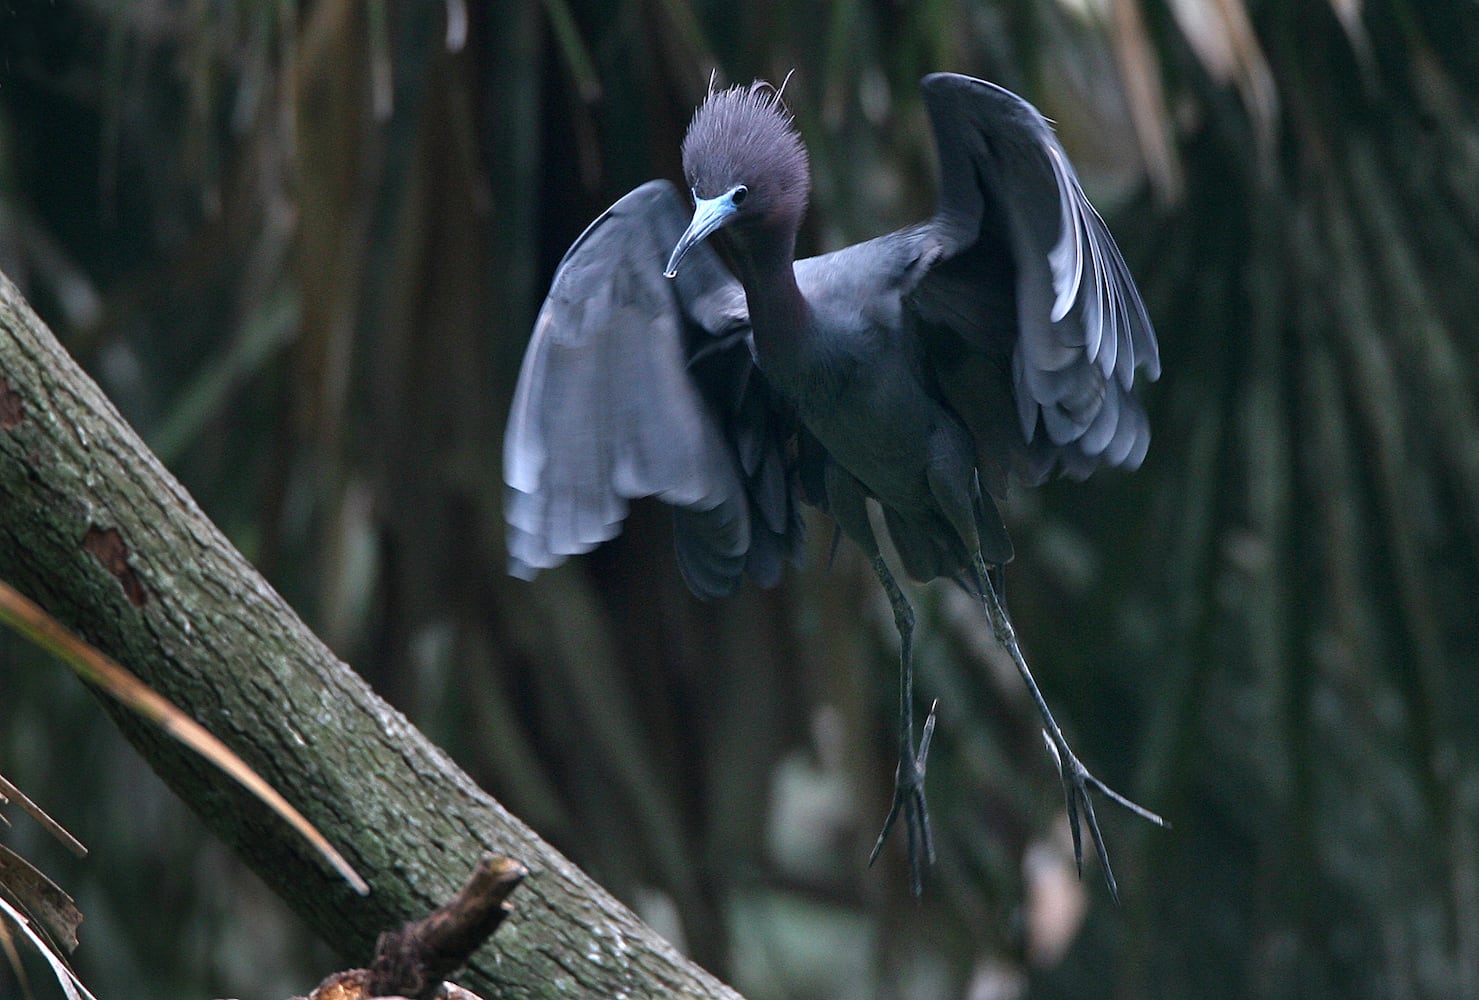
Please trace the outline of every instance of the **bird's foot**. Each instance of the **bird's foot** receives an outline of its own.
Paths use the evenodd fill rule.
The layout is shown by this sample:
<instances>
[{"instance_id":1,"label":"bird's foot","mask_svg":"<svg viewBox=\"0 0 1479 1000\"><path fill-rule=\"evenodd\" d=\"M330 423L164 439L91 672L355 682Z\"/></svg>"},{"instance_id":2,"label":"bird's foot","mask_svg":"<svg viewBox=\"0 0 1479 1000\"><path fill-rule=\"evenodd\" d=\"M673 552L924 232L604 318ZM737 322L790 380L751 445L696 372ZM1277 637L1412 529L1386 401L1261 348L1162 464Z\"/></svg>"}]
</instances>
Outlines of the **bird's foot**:
<instances>
[{"instance_id":1,"label":"bird's foot","mask_svg":"<svg viewBox=\"0 0 1479 1000\"><path fill-rule=\"evenodd\" d=\"M906 744L902 748L897 770L893 802L869 859L870 868L876 860L898 816L903 815L912 895L917 899L922 893L924 868L934 863L935 855L924 791L926 761L936 721L936 704L931 706L917 752Z\"/></svg>"},{"instance_id":2,"label":"bird's foot","mask_svg":"<svg viewBox=\"0 0 1479 1000\"><path fill-rule=\"evenodd\" d=\"M1065 795L1068 818L1073 840L1076 868L1081 879L1083 868L1082 839L1079 818L1081 809L1103 871L1107 886L1113 900L1119 902L1117 883L1112 871L1105 842L1099 826L1089 792L1092 788L1135 814L1160 827L1168 828L1170 824L1159 815L1141 806L1109 787L1091 773L1072 752L1059 733L1057 742L1045 729L1044 739L1058 766Z\"/></svg>"}]
</instances>

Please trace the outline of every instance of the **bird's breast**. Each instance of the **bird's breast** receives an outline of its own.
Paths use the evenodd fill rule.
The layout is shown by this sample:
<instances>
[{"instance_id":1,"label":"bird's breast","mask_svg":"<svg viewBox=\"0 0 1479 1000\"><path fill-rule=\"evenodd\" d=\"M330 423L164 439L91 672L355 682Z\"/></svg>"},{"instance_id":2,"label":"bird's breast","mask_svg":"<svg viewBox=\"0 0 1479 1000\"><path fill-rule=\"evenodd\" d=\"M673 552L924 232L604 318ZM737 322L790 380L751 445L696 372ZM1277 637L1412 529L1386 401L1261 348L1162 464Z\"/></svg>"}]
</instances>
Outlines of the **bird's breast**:
<instances>
[{"instance_id":1,"label":"bird's breast","mask_svg":"<svg viewBox=\"0 0 1479 1000\"><path fill-rule=\"evenodd\" d=\"M930 433L944 414L905 355L883 349L857 350L834 344L821 350L803 349L768 360L761 354L758 361L770 383L791 402L799 418L834 460L883 501L904 510L929 504L926 471Z\"/></svg>"}]
</instances>

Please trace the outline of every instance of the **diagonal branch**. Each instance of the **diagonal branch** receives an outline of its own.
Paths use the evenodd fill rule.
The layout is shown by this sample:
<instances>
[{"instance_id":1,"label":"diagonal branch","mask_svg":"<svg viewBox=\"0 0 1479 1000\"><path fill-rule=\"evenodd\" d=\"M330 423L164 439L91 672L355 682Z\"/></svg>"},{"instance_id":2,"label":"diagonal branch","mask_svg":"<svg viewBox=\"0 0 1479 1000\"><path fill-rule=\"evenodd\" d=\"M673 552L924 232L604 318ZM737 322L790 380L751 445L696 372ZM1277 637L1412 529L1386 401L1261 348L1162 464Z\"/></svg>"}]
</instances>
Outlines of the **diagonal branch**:
<instances>
[{"instance_id":1,"label":"diagonal branch","mask_svg":"<svg viewBox=\"0 0 1479 1000\"><path fill-rule=\"evenodd\" d=\"M368 954L379 931L425 913L456 891L472 861L489 851L516 859L532 872L505 927L472 961L465 981L472 989L503 997L596 996L738 997L691 963L483 791L325 647L206 517L57 342L4 276L0 274L0 575L219 736L325 833L372 885L371 896L359 899L288 830L230 782L148 725L110 706L121 729L171 787L327 941L345 955Z\"/></svg>"}]
</instances>

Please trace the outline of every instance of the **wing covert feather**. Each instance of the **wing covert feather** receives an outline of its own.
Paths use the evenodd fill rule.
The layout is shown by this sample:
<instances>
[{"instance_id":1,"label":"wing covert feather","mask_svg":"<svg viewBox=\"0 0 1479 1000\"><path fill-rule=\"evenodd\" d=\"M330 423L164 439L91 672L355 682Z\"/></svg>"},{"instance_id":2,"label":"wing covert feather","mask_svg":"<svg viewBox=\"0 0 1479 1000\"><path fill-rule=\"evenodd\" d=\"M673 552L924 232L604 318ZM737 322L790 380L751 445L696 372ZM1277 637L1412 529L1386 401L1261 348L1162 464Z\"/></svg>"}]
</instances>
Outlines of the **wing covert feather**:
<instances>
[{"instance_id":1,"label":"wing covert feather","mask_svg":"<svg viewBox=\"0 0 1479 1000\"><path fill-rule=\"evenodd\" d=\"M690 368L697 349L714 349L749 333L742 291L709 246L695 247L676 281L661 275L667 256L688 222L688 208L671 183L653 180L625 196L593 222L564 256L538 317L522 367L505 436L506 512L511 573L527 578L618 535L631 498L654 496L675 506L679 563L694 592L706 597L728 592L737 584L755 540L744 472L724 426L725 414L716 412Z\"/></svg>"},{"instance_id":2,"label":"wing covert feather","mask_svg":"<svg viewBox=\"0 0 1479 1000\"><path fill-rule=\"evenodd\" d=\"M1019 434L1013 446L1045 475L1055 463L1070 475L1085 476L1098 464L1138 466L1148 443L1148 424L1132 391L1137 369L1152 381L1159 376L1158 347L1148 314L1112 236L1084 193L1073 168L1048 122L1025 100L994 84L954 74L933 74L921 84L939 148L940 206L928 229L938 242L938 265L921 280L916 299L927 304L925 335L961 337L970 350L944 352L965 365L1009 349ZM1005 345L1001 323L951 323L948 316L971 316L971 309L944 300L971 294L1010 299L1016 322ZM958 280L934 279L942 264L974 258L992 263L965 266L993 279L1009 271L1010 291L973 289ZM1000 366L980 364L983 378ZM1008 257L1010 269L995 262ZM1046 448L1051 462L1040 461Z\"/></svg>"}]
</instances>

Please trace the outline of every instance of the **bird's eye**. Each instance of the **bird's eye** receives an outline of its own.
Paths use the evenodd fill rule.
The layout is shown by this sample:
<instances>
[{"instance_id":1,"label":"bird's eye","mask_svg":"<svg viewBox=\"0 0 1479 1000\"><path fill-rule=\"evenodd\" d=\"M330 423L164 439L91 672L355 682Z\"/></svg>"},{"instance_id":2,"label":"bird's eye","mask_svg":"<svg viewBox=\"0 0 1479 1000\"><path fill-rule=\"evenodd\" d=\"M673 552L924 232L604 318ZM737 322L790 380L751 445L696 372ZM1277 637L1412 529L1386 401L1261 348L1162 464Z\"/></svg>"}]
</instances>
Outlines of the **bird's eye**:
<instances>
[{"instance_id":1,"label":"bird's eye","mask_svg":"<svg viewBox=\"0 0 1479 1000\"><path fill-rule=\"evenodd\" d=\"M731 202L736 206L742 204L748 194L748 188L743 185L738 185L731 193Z\"/></svg>"}]
</instances>

